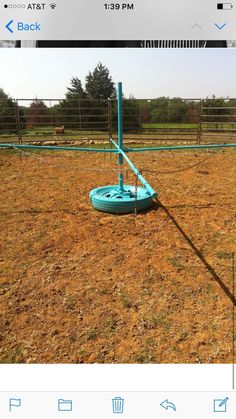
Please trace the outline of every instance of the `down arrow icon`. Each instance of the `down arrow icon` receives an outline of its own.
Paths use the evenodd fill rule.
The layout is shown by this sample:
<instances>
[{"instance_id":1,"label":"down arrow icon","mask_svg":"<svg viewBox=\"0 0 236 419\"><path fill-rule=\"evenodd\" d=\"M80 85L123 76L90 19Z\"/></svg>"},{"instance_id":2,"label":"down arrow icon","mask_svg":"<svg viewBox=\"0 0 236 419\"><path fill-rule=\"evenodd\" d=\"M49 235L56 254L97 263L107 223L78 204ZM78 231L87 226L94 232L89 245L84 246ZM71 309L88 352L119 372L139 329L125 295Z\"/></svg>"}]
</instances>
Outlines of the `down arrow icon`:
<instances>
[{"instance_id":1,"label":"down arrow icon","mask_svg":"<svg viewBox=\"0 0 236 419\"><path fill-rule=\"evenodd\" d=\"M216 23L215 22L215 26L220 30L222 30L226 25L226 23L220 25Z\"/></svg>"}]
</instances>

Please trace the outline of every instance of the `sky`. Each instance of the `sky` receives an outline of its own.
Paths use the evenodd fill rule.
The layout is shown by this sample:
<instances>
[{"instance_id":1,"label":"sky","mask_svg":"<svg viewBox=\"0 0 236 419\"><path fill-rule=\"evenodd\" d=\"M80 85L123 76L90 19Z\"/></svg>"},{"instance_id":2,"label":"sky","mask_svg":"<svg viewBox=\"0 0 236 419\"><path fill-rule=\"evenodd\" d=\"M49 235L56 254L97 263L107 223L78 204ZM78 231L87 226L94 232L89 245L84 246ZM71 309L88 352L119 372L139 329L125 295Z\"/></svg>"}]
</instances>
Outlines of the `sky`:
<instances>
[{"instance_id":1,"label":"sky","mask_svg":"<svg viewBox=\"0 0 236 419\"><path fill-rule=\"evenodd\" d=\"M53 49L6 49L0 49L0 87L13 98L31 99L36 97L41 98L63 98L72 78L76 76L84 83L86 75L100 62L108 67L114 82L122 81L125 97L132 95L137 98L153 98L162 96L190 98L210 97L214 94L218 97L236 97L236 49L171 49Z\"/></svg>"}]
</instances>

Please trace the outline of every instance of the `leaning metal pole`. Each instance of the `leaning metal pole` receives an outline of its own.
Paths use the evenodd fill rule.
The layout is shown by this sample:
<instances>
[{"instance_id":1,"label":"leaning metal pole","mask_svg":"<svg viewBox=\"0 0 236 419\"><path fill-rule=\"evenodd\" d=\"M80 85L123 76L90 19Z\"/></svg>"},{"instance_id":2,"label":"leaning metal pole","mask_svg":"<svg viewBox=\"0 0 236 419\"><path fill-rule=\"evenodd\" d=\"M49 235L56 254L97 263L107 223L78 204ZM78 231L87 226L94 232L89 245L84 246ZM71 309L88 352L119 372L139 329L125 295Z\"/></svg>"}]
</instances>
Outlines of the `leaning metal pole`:
<instances>
[{"instance_id":1,"label":"leaning metal pole","mask_svg":"<svg viewBox=\"0 0 236 419\"><path fill-rule=\"evenodd\" d=\"M118 144L112 139L110 137L110 142L115 146L120 154L122 154L123 157L127 162L133 171L140 181L150 194L153 198L157 197L157 193L156 192L150 185L147 181L141 174L139 171L131 161L122 149L120 149Z\"/></svg>"}]
</instances>

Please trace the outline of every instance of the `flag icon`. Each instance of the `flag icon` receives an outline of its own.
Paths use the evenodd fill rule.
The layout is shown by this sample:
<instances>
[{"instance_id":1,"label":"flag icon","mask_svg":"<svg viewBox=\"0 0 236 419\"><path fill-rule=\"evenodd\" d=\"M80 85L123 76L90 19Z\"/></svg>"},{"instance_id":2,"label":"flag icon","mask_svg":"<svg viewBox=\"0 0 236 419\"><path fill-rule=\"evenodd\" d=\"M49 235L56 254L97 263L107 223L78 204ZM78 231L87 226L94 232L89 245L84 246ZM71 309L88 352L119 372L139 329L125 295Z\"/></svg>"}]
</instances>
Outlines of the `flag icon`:
<instances>
[{"instance_id":1,"label":"flag icon","mask_svg":"<svg viewBox=\"0 0 236 419\"><path fill-rule=\"evenodd\" d=\"M13 407L21 407L21 399L11 398L9 400L9 411L11 412Z\"/></svg>"}]
</instances>

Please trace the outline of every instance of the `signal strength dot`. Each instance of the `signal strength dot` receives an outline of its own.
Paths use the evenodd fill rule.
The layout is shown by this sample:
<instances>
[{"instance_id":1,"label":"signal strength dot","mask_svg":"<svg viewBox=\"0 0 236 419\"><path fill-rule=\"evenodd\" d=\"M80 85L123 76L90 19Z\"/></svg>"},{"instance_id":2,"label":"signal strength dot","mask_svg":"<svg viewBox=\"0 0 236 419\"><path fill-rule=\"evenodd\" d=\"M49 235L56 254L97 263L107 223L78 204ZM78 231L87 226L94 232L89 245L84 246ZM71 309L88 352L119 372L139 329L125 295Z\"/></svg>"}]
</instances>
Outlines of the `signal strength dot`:
<instances>
[{"instance_id":1,"label":"signal strength dot","mask_svg":"<svg viewBox=\"0 0 236 419\"><path fill-rule=\"evenodd\" d=\"M52 9L55 9L57 5L56 3L51 3L50 6Z\"/></svg>"}]
</instances>

